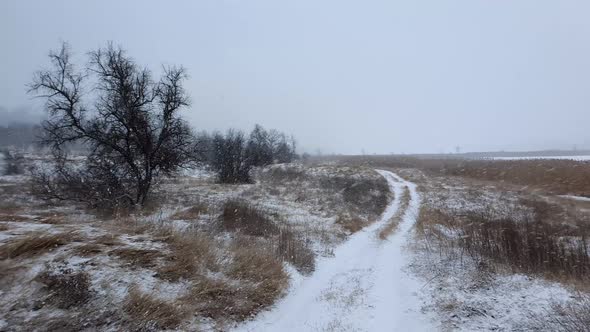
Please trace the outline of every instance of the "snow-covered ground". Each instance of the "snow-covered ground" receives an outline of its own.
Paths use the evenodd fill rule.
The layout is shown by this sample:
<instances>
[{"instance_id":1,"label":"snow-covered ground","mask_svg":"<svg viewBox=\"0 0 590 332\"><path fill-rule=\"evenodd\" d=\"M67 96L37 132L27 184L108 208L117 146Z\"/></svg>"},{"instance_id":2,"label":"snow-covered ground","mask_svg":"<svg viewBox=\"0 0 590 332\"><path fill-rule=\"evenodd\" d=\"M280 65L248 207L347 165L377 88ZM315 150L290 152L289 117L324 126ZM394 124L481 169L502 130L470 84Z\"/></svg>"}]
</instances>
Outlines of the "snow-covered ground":
<instances>
[{"instance_id":1,"label":"snow-covered ground","mask_svg":"<svg viewBox=\"0 0 590 332\"><path fill-rule=\"evenodd\" d=\"M407 182L389 171L378 171L387 179L395 198L388 206L379 221L353 235L343 244L335 249L333 258L324 258L318 262L316 272L306 278L301 278L293 284L287 296L281 300L269 311L262 313L255 319L237 327L235 331L433 331L436 326L428 315L421 312L425 299L422 290L423 283L404 270L408 263L403 249L416 218L420 203L420 198L413 183ZM411 200L396 233L384 242L377 237L378 230L392 218L399 207L403 187L409 187Z\"/></svg>"}]
</instances>

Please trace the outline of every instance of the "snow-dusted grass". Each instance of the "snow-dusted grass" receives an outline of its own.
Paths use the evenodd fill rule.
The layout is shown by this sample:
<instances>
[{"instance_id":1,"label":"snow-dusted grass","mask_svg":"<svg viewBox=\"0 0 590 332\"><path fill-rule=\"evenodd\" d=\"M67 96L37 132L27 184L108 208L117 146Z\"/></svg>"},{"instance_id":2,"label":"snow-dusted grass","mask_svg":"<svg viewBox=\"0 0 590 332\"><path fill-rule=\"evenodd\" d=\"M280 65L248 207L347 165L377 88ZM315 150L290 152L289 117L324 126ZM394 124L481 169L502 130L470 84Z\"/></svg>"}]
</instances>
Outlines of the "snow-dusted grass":
<instances>
[{"instance_id":1,"label":"snow-dusted grass","mask_svg":"<svg viewBox=\"0 0 590 332\"><path fill-rule=\"evenodd\" d=\"M419 170L401 172L414 173L424 197L423 206L412 245L413 259L410 269L424 280L424 289L432 296L432 301L424 310L436 312L444 330L474 331L478 330L525 331L555 331L557 325L544 324L540 322L567 320L568 316L560 317L553 303L569 303L576 295L575 289L586 291L588 283L583 274L565 276L566 270L545 264L538 265L534 268L527 268L536 261L511 260L520 256L511 251L498 256L489 254L509 243L495 241L515 239L507 236L517 231L526 222L543 222L556 232L567 232L569 236L550 236L553 240L546 242L543 233L528 239L541 245L558 245L583 230L576 223L587 219L583 212L558 200L548 199L547 195L540 195L523 190L506 190L507 186L452 177L436 177L420 175ZM489 250L479 251L474 242L481 240L478 229L495 229L509 221L514 221L516 226L497 234L501 237L490 239L492 246ZM538 251L545 247L536 246ZM529 235L522 233L523 238Z\"/></svg>"},{"instance_id":2,"label":"snow-dusted grass","mask_svg":"<svg viewBox=\"0 0 590 332\"><path fill-rule=\"evenodd\" d=\"M315 256L326 257L333 255L333 249L351 234L336 222L340 213L360 218L368 225L379 215L378 202L389 197L388 187L383 188L384 179L374 171L363 168L342 168L333 166L312 168L296 165L281 165L282 169L294 168L304 176L294 179L270 179L263 170L256 177L257 183L244 185L217 185L213 176L205 171L188 172L176 178L163 179L157 186L149 208L141 212L119 211L111 215L66 202L47 203L37 199L28 192L28 177L1 177L0 182L0 251L7 253L0 262L0 324L14 330L75 329L85 326L102 330L138 329L225 330L233 323L250 317L270 306L285 293L291 283L312 272ZM47 301L54 291L37 277L41 274L51 277L42 280L64 286L82 278L88 281L87 296L66 309L58 307L54 301ZM249 223L266 220L276 232L247 232L241 227L229 227L223 223L227 202L243 202L251 211ZM61 237L65 234L74 234L67 241L49 242L48 238ZM17 250L23 240L33 247L16 255ZM365 203L358 204L355 197L361 197ZM244 215L232 222L242 223Z\"/></svg>"}]
</instances>

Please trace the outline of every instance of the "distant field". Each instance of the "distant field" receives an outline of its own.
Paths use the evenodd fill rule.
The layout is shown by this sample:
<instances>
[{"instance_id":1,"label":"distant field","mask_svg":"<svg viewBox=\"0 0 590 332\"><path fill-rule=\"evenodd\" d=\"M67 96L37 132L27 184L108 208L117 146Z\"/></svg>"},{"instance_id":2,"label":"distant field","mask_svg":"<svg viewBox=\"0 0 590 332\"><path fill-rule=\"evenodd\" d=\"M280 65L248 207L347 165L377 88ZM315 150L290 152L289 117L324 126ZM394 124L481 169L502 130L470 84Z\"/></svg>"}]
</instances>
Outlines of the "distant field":
<instances>
[{"instance_id":1,"label":"distant field","mask_svg":"<svg viewBox=\"0 0 590 332\"><path fill-rule=\"evenodd\" d=\"M590 155L583 155L579 156L521 156L499 157L493 157L489 159L498 160L527 160L550 159L568 160L581 161L589 161L590 159Z\"/></svg>"},{"instance_id":2,"label":"distant field","mask_svg":"<svg viewBox=\"0 0 590 332\"><path fill-rule=\"evenodd\" d=\"M327 158L332 161L350 165L360 165L385 168L412 168L419 169L431 174L457 176L479 180L503 182L518 185L532 189L536 189L555 194L590 197L590 156L546 157L539 158L531 157L517 157L459 158L429 158L425 156L336 156Z\"/></svg>"}]
</instances>

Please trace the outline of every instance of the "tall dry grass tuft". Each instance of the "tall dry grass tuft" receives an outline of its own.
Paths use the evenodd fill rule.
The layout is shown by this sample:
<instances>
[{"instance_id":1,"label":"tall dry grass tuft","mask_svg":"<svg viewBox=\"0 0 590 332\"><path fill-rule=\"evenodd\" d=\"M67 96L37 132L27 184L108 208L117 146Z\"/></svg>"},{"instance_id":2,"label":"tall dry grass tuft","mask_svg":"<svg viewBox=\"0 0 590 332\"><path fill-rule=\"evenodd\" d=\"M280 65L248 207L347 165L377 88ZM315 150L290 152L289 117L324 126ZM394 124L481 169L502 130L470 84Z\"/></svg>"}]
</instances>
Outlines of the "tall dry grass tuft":
<instances>
[{"instance_id":1,"label":"tall dry grass tuft","mask_svg":"<svg viewBox=\"0 0 590 332\"><path fill-rule=\"evenodd\" d=\"M315 254L303 238L293 232L291 228L287 226L280 227L279 235L275 238L271 238L271 244L275 249L276 255L282 260L290 263L301 273L305 275L311 274L315 269Z\"/></svg>"},{"instance_id":2,"label":"tall dry grass tuft","mask_svg":"<svg viewBox=\"0 0 590 332\"><path fill-rule=\"evenodd\" d=\"M203 233L191 231L182 234L175 232L170 233L165 240L169 245L171 253L167 255L165 264L158 268L158 276L164 280L175 281L182 279L190 280L196 276L206 268L213 270L218 270L218 264L216 256L214 252L216 245L213 239Z\"/></svg>"},{"instance_id":3,"label":"tall dry grass tuft","mask_svg":"<svg viewBox=\"0 0 590 332\"><path fill-rule=\"evenodd\" d=\"M0 247L0 259L10 259L18 257L29 257L49 252L59 247L80 239L80 235L72 231L64 232L52 234L37 232L33 232L21 237L12 240Z\"/></svg>"},{"instance_id":4,"label":"tall dry grass tuft","mask_svg":"<svg viewBox=\"0 0 590 332\"><path fill-rule=\"evenodd\" d=\"M182 306L177 303L171 303L158 298L150 294L142 292L137 286L131 286L129 290L124 302L123 309L130 319L130 325L142 331L159 330L176 329L189 314Z\"/></svg>"},{"instance_id":5,"label":"tall dry grass tuft","mask_svg":"<svg viewBox=\"0 0 590 332\"><path fill-rule=\"evenodd\" d=\"M163 257L163 255L160 251L151 249L142 249L127 247L123 247L112 250L109 253L110 256L115 256L132 268L147 268L147 269L155 267L157 264L157 260Z\"/></svg>"},{"instance_id":6,"label":"tall dry grass tuft","mask_svg":"<svg viewBox=\"0 0 590 332\"><path fill-rule=\"evenodd\" d=\"M233 256L232 260L227 269L226 274L233 278L244 282L240 290L242 300L245 301L242 305L242 312L251 315L274 303L278 297L282 295L288 284L288 276L283 269L282 263L266 247L248 242L239 240L232 246Z\"/></svg>"},{"instance_id":7,"label":"tall dry grass tuft","mask_svg":"<svg viewBox=\"0 0 590 332\"><path fill-rule=\"evenodd\" d=\"M224 204L223 211L220 217L220 224L223 229L227 231L239 231L246 235L259 236L267 237L271 235L275 235L279 233L279 230L275 223L266 216L260 209L245 201L233 199L228 201Z\"/></svg>"},{"instance_id":8,"label":"tall dry grass tuft","mask_svg":"<svg viewBox=\"0 0 590 332\"><path fill-rule=\"evenodd\" d=\"M241 288L225 280L213 279L206 276L199 276L201 277L193 281L189 294L181 300L193 307L194 311L205 317L217 320L227 317L235 317L233 318L248 317L251 313L249 308L242 308L239 301Z\"/></svg>"}]
</instances>

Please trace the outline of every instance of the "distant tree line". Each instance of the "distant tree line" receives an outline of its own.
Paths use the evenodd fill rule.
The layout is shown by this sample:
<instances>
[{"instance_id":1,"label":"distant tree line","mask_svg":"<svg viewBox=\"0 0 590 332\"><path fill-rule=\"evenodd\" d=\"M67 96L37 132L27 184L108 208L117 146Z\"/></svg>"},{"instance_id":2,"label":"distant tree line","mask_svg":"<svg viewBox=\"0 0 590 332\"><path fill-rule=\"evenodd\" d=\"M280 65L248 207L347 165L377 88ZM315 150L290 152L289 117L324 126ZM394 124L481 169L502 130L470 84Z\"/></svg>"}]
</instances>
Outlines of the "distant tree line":
<instances>
[{"instance_id":1,"label":"distant tree line","mask_svg":"<svg viewBox=\"0 0 590 332\"><path fill-rule=\"evenodd\" d=\"M187 76L183 67L165 67L161 77L156 79L149 69L138 65L122 48L111 45L89 53L89 60L86 66L80 69L72 61L68 45L64 43L58 51L50 53L51 68L35 73L29 92L45 99L48 118L42 125L42 144L50 149L52 156L52 166L33 169L34 191L47 199L77 200L96 206L142 206L146 203L153 185L162 175L173 176L181 169L205 163L218 173L219 181L225 183L249 182L252 167L264 166L276 162L290 162L296 157L294 139L274 130L267 131L258 124L247 138L242 131L230 130L226 133L203 134L195 135L189 125L179 114L189 107L189 98L183 86ZM71 146L83 146L87 153L86 158L74 159L67 157Z\"/></svg>"}]
</instances>

